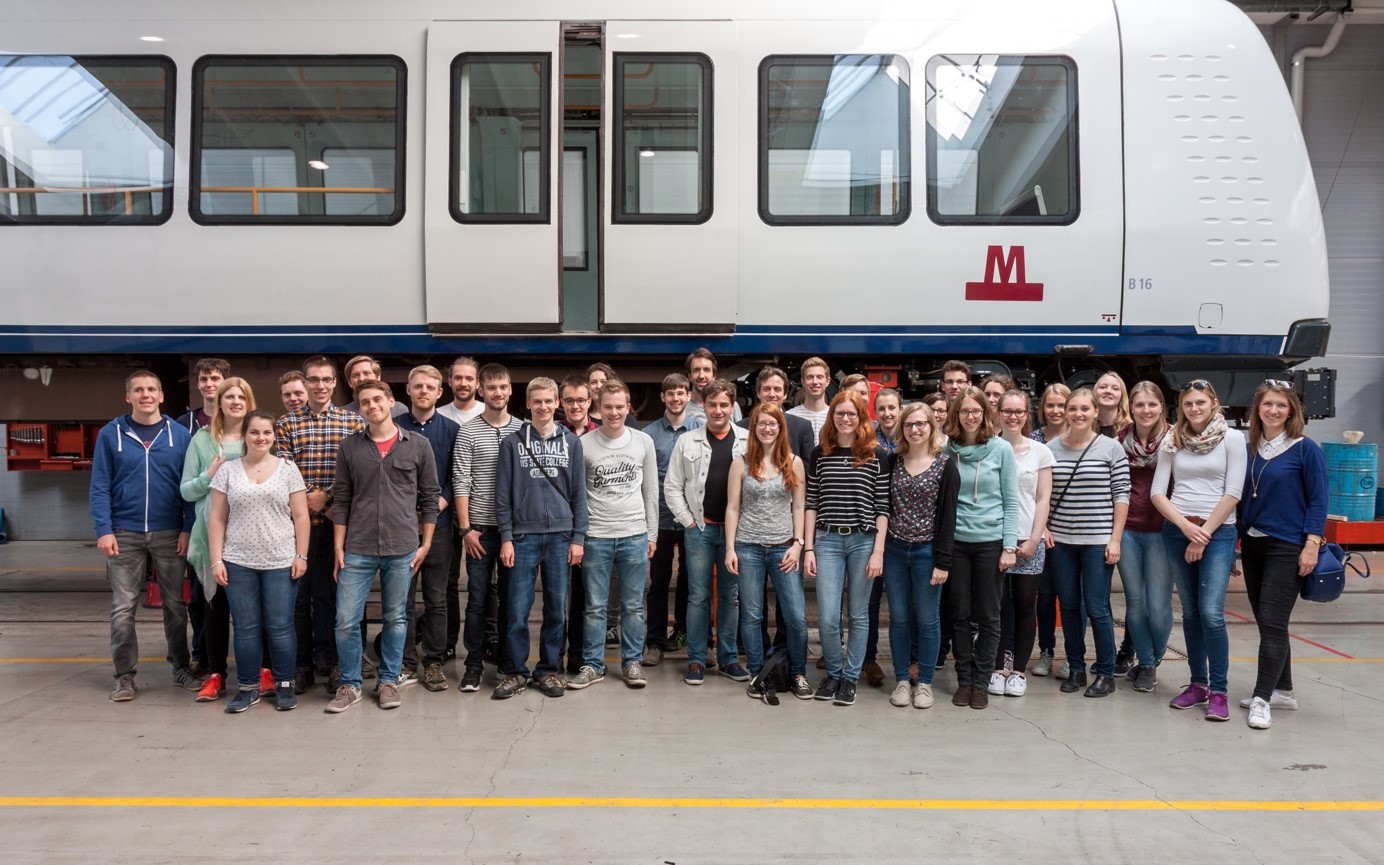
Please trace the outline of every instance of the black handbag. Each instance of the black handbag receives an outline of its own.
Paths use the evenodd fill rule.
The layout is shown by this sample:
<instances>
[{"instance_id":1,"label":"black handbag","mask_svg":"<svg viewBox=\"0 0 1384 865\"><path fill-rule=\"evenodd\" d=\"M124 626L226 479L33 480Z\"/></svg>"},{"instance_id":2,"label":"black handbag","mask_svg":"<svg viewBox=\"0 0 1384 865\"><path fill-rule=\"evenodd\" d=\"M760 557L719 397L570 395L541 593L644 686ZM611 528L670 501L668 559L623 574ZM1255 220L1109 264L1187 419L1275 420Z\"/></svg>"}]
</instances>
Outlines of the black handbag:
<instances>
[{"instance_id":1,"label":"black handbag","mask_svg":"<svg viewBox=\"0 0 1384 865\"><path fill-rule=\"evenodd\" d=\"M1313 572L1304 578L1300 594L1304 600L1321 603L1332 602L1341 596L1345 585L1345 572L1347 567L1363 578L1371 577L1371 572L1368 560L1354 553L1349 553L1336 543L1322 543L1316 567Z\"/></svg>"}]
</instances>

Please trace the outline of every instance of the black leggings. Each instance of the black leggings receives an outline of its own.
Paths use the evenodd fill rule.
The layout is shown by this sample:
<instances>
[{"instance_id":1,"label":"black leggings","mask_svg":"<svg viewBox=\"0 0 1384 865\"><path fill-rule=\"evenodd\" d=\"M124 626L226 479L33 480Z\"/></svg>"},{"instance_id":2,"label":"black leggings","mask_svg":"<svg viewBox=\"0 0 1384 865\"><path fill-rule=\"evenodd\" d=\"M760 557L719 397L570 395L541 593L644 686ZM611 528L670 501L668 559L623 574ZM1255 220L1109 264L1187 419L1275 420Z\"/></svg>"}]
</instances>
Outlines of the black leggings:
<instances>
[{"instance_id":1,"label":"black leggings","mask_svg":"<svg viewBox=\"0 0 1384 865\"><path fill-rule=\"evenodd\" d=\"M1248 597L1259 631L1258 674L1253 695L1268 701L1273 690L1289 691L1293 689L1291 670L1291 654L1288 627L1292 611L1299 596L1303 578L1298 575L1298 558L1301 547L1274 538L1245 536L1242 540L1242 563Z\"/></svg>"},{"instance_id":2,"label":"black leggings","mask_svg":"<svg viewBox=\"0 0 1384 865\"><path fill-rule=\"evenodd\" d=\"M1013 670L1022 674L1032 653L1036 635L1036 603L1040 574L1023 574L1005 573L1001 587L1001 621L1004 626L1004 633L997 652L995 668L1000 670L1003 666L1005 645L1013 638Z\"/></svg>"},{"instance_id":3,"label":"black leggings","mask_svg":"<svg viewBox=\"0 0 1384 865\"><path fill-rule=\"evenodd\" d=\"M952 636L958 686L987 687L992 671L995 653L1000 643L1000 574L998 565L1002 550L1002 540L973 543L958 541L954 544L952 567L947 582L950 592L953 627Z\"/></svg>"}]
</instances>

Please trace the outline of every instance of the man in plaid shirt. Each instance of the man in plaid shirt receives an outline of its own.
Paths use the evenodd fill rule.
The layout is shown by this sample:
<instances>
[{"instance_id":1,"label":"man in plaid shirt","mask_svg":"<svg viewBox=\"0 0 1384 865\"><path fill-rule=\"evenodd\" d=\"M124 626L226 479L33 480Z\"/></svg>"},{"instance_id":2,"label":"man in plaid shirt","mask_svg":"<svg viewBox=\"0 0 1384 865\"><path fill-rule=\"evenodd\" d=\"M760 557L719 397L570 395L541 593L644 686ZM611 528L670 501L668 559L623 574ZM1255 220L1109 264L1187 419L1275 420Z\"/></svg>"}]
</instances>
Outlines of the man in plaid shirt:
<instances>
[{"instance_id":1,"label":"man in plaid shirt","mask_svg":"<svg viewBox=\"0 0 1384 865\"><path fill-rule=\"evenodd\" d=\"M341 440L365 427L361 416L331 404L337 382L335 363L321 355L309 358L302 366L308 391L308 403L300 411L283 415L276 423L277 455L296 463L305 483L312 523L306 572L300 580L295 607L295 626L298 642L295 693L302 694L314 683L314 665L327 668L328 676L327 691L333 694L340 683L335 637L336 587L333 572L335 562L333 528L330 512L338 449Z\"/></svg>"}]
</instances>

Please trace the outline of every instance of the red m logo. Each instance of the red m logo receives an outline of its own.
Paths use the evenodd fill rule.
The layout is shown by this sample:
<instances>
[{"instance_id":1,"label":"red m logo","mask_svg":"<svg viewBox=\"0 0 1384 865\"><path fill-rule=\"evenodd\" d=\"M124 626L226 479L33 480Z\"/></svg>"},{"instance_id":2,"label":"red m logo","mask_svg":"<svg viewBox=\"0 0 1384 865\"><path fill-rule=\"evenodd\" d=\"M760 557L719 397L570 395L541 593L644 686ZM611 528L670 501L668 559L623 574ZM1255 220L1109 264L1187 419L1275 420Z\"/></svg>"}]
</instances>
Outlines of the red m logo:
<instances>
[{"instance_id":1,"label":"red m logo","mask_svg":"<svg viewBox=\"0 0 1384 865\"><path fill-rule=\"evenodd\" d=\"M984 301L1041 301L1043 297L1043 283L1030 283L1026 281L1024 246L1011 246L1007 258L1001 245L990 245L987 250L984 282L966 282L966 299Z\"/></svg>"}]
</instances>

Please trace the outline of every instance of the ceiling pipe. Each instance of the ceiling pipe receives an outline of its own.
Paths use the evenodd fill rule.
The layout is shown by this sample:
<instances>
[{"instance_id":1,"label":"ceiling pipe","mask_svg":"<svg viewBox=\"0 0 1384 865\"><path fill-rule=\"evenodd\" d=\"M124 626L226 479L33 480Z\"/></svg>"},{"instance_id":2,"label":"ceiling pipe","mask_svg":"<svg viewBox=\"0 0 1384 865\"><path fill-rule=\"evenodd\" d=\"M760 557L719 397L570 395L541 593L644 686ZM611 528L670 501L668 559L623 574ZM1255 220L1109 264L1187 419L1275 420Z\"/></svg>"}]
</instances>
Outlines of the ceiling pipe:
<instances>
[{"instance_id":1,"label":"ceiling pipe","mask_svg":"<svg viewBox=\"0 0 1384 865\"><path fill-rule=\"evenodd\" d=\"M1330 55L1337 47L1352 11L1347 9L1338 14L1325 41L1322 45L1301 48L1293 54L1291 70L1291 96L1295 112L1301 126L1304 114L1304 96L1305 64L1308 59L1318 59Z\"/></svg>"}]
</instances>

